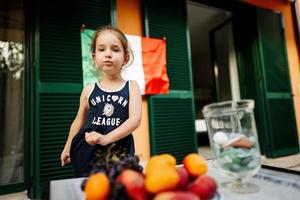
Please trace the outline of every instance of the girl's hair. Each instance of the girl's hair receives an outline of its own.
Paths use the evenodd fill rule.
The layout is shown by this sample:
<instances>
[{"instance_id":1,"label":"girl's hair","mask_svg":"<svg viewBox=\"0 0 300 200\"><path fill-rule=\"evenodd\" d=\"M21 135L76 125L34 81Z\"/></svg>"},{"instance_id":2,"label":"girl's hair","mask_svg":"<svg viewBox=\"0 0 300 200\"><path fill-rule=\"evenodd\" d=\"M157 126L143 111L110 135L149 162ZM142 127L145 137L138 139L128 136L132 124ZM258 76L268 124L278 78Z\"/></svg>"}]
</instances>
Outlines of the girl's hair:
<instances>
[{"instance_id":1,"label":"girl's hair","mask_svg":"<svg viewBox=\"0 0 300 200\"><path fill-rule=\"evenodd\" d=\"M115 34L115 35L120 41L124 50L126 56L127 53L129 56L129 60L128 61L127 66L131 64L133 60L133 53L132 52L129 46L128 40L127 39L123 32L119 29L111 25L107 25L102 27L101 27L96 30L93 36L91 45L91 49L92 53L95 53L96 43L97 37L103 33L103 32L108 31L109 31ZM131 61L129 64L130 59ZM132 57L131 60L130 57L131 57Z\"/></svg>"}]
</instances>

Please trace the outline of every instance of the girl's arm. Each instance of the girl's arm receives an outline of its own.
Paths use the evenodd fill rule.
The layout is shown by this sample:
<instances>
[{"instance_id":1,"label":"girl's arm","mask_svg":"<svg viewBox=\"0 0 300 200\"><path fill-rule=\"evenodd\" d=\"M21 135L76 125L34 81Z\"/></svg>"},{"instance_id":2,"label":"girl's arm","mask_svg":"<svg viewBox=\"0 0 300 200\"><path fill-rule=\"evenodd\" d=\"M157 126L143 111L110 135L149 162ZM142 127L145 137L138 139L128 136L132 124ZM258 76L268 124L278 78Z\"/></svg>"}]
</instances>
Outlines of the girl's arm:
<instances>
[{"instance_id":1,"label":"girl's arm","mask_svg":"<svg viewBox=\"0 0 300 200\"><path fill-rule=\"evenodd\" d=\"M129 118L121 125L106 135L98 134L100 133L94 132L86 133L85 140L90 144L99 144L104 146L119 140L127 136L131 133L139 126L141 121L142 107L142 103L140 91L138 85L135 81L130 81L130 87L129 108Z\"/></svg>"},{"instance_id":2,"label":"girl's arm","mask_svg":"<svg viewBox=\"0 0 300 200\"><path fill-rule=\"evenodd\" d=\"M65 145L61 155L61 165L63 166L68 163L70 163L70 149L72 140L74 137L79 131L83 126L85 122L86 117L88 110L88 105L87 96L91 90L92 89L92 85L87 85L82 91L80 98L80 103L78 111L76 116L70 128L68 138Z\"/></svg>"}]
</instances>

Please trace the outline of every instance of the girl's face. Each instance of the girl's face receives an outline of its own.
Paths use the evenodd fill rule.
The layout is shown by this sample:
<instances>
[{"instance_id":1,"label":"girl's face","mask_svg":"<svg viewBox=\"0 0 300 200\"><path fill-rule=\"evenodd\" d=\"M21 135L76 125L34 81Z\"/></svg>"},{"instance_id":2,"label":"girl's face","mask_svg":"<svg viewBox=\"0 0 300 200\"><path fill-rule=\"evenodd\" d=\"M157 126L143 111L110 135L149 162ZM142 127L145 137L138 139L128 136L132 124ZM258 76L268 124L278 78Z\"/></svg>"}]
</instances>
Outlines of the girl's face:
<instances>
[{"instance_id":1,"label":"girl's face","mask_svg":"<svg viewBox=\"0 0 300 200\"><path fill-rule=\"evenodd\" d=\"M99 67L100 67L103 72L112 75L119 74L121 71L122 66L126 64L126 61L125 52L122 45L121 41L119 39L113 32L109 31L104 31L97 37L94 55L93 54L95 64Z\"/></svg>"}]
</instances>

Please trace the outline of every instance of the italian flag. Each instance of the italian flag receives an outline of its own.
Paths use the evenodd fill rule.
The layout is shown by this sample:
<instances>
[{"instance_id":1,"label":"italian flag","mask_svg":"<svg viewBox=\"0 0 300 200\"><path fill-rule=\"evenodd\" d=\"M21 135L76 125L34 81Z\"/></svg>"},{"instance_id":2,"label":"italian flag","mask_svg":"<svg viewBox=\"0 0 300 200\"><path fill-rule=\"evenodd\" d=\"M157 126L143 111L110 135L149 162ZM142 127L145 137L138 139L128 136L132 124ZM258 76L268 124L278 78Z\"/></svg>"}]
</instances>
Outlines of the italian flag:
<instances>
[{"instance_id":1,"label":"italian flag","mask_svg":"<svg viewBox=\"0 0 300 200\"><path fill-rule=\"evenodd\" d=\"M163 94L169 92L169 80L167 75L166 64L166 41L162 39L158 39L148 38L138 36L130 35L126 35L127 38L134 57L133 61L129 61L129 63L133 63L130 66L126 67L122 70L122 77L126 80L135 80L139 85L142 94L148 95L155 94ZM88 84L93 84L98 81L101 75L94 65L94 62L92 58L91 45L91 40L93 35L95 31L90 29L82 29L81 32L82 61L83 81L84 86Z\"/></svg>"},{"instance_id":2,"label":"italian flag","mask_svg":"<svg viewBox=\"0 0 300 200\"><path fill-rule=\"evenodd\" d=\"M149 95L154 94L164 94L169 92L169 79L167 74L166 63L166 41L162 39L156 39L137 36L130 35L126 35L129 42L130 47L134 56L133 61L129 61L129 63L132 62L132 64L124 69L122 73L123 78L129 80L135 80L139 84L142 95L143 94Z\"/></svg>"}]
</instances>

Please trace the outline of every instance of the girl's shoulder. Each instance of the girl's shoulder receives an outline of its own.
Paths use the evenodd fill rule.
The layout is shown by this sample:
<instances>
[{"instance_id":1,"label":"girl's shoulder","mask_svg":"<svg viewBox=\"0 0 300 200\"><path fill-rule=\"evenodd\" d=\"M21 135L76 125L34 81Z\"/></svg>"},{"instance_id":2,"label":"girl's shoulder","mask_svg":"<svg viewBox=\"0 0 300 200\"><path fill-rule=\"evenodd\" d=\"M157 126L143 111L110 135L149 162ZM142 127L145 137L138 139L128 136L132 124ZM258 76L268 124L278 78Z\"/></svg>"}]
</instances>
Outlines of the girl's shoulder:
<instances>
[{"instance_id":1,"label":"girl's shoulder","mask_svg":"<svg viewBox=\"0 0 300 200\"><path fill-rule=\"evenodd\" d=\"M132 87L138 87L138 85L137 81L133 80L128 80L129 86Z\"/></svg>"},{"instance_id":2,"label":"girl's shoulder","mask_svg":"<svg viewBox=\"0 0 300 200\"><path fill-rule=\"evenodd\" d=\"M88 99L93 90L95 86L95 84L88 84L85 86L84 87L82 91L82 95L87 99Z\"/></svg>"},{"instance_id":3,"label":"girl's shoulder","mask_svg":"<svg viewBox=\"0 0 300 200\"><path fill-rule=\"evenodd\" d=\"M128 82L129 84L129 88L130 92L140 93L139 85L138 85L137 81L133 80L129 80Z\"/></svg>"}]
</instances>

